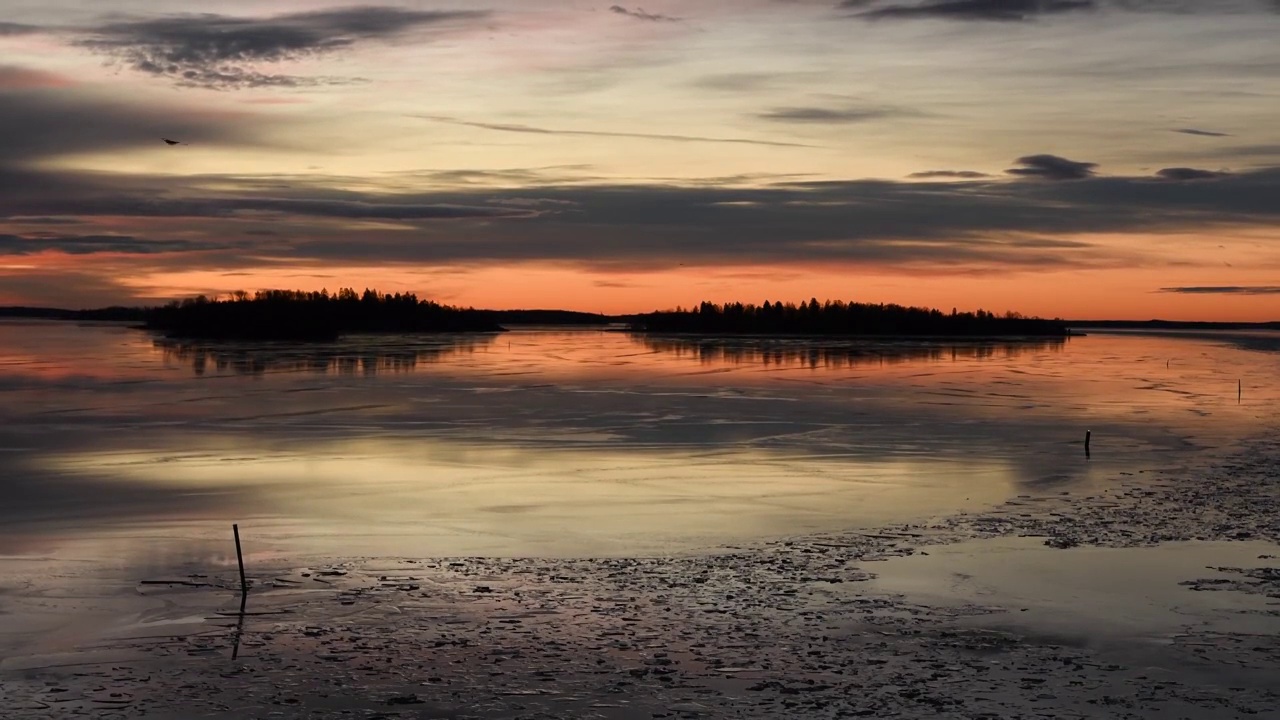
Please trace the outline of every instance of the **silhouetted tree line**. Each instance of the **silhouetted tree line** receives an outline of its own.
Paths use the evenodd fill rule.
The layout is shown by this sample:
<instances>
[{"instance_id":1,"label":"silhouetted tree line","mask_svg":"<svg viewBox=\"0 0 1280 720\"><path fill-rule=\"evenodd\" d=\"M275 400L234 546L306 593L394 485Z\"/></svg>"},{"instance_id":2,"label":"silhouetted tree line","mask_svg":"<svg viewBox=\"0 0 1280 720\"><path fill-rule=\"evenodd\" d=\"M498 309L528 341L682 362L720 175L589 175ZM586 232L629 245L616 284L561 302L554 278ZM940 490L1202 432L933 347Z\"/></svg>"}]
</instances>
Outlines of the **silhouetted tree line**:
<instances>
[{"instance_id":1,"label":"silhouetted tree line","mask_svg":"<svg viewBox=\"0 0 1280 720\"><path fill-rule=\"evenodd\" d=\"M531 310L517 309L515 310L477 310L481 315L499 324L567 325L591 326L596 325L606 325L617 321L616 317L601 314L560 310Z\"/></svg>"},{"instance_id":2,"label":"silhouetted tree line","mask_svg":"<svg viewBox=\"0 0 1280 720\"><path fill-rule=\"evenodd\" d=\"M498 332L504 329L475 309L462 309L420 299L413 293L384 294L367 288L362 294L344 287L336 293L283 290L263 290L251 295L240 290L227 299L190 298L146 311L146 327L174 338L236 339L257 340L333 340L344 334L376 333Z\"/></svg>"},{"instance_id":3,"label":"silhouetted tree line","mask_svg":"<svg viewBox=\"0 0 1280 720\"><path fill-rule=\"evenodd\" d=\"M950 314L934 309L887 304L848 303L841 301L818 302L817 298L798 304L765 301L762 305L735 303L721 305L705 302L693 309L656 312L635 316L632 328L640 331L678 333L724 334L865 335L906 336L990 336L1013 335L1062 336L1069 334L1065 321L1025 317L1015 312L1001 316L982 310L961 313L953 309Z\"/></svg>"}]
</instances>

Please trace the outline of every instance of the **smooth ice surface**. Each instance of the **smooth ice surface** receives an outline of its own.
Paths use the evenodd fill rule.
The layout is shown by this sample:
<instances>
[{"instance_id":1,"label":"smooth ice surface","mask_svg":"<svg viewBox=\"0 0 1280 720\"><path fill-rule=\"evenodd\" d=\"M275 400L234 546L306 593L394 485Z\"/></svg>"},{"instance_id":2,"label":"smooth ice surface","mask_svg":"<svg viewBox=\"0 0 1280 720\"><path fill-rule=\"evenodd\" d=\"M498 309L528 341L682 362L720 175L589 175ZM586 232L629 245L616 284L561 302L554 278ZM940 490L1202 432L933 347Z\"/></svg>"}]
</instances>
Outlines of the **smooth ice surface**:
<instances>
[{"instance_id":1,"label":"smooth ice surface","mask_svg":"<svg viewBox=\"0 0 1280 720\"><path fill-rule=\"evenodd\" d=\"M98 557L108 553L145 563L203 559L206 543L224 545L229 523L238 521L259 556L630 555L679 551L795 534L905 522L990 506L1014 495L1083 492L1117 473L1204 459L1259 431L1279 396L1280 354L1265 351L1277 335L1091 335L1062 342L959 342L748 339L696 341L587 330L525 329L497 335L358 338L328 345L171 343L121 326L8 321L0 324L0 469L6 501L0 505L0 555ZM1092 430L1092 459L1084 458L1084 430Z\"/></svg>"},{"instance_id":2,"label":"smooth ice surface","mask_svg":"<svg viewBox=\"0 0 1280 720\"><path fill-rule=\"evenodd\" d=\"M1235 576L1218 568L1247 569L1268 567L1280 551L1280 547L1267 542L1176 542L1153 547L1078 547L1063 551L1045 546L1042 538L1001 538L963 542L930 548L926 552L877 565L871 588L931 603L974 604L997 607L1014 612L982 617L980 623L1045 629L1085 643L1103 644L1165 639L1193 622L1212 632L1280 632L1280 617L1267 612L1275 602L1264 594L1218 591Z\"/></svg>"}]
</instances>

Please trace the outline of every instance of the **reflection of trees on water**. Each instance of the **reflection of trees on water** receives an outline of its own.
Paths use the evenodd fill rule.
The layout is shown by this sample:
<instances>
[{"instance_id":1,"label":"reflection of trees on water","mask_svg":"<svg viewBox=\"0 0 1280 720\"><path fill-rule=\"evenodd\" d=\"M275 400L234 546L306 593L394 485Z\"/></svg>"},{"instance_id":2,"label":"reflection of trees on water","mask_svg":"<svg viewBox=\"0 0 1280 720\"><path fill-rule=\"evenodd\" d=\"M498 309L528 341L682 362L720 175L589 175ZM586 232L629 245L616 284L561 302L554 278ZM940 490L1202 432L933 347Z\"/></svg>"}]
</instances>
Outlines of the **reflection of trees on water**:
<instances>
[{"instance_id":1,"label":"reflection of trees on water","mask_svg":"<svg viewBox=\"0 0 1280 720\"><path fill-rule=\"evenodd\" d=\"M156 339L153 346L162 352L166 363L189 365L197 376L212 372L246 375L299 372L345 375L412 372L419 363L434 363L458 354L470 354L494 342L493 335L434 335L426 338L398 337L390 339L363 337L321 345L283 342L257 343L190 341L171 339Z\"/></svg>"},{"instance_id":2,"label":"reflection of trees on water","mask_svg":"<svg viewBox=\"0 0 1280 720\"><path fill-rule=\"evenodd\" d=\"M948 339L926 340L733 338L681 338L644 336L635 336L649 350L697 359L704 363L755 364L817 368L829 368L888 365L917 361L938 362L1000 358L1011 358L1030 353L1062 351L1067 340L1060 338L1041 338L982 340L974 339L954 340Z\"/></svg>"}]
</instances>

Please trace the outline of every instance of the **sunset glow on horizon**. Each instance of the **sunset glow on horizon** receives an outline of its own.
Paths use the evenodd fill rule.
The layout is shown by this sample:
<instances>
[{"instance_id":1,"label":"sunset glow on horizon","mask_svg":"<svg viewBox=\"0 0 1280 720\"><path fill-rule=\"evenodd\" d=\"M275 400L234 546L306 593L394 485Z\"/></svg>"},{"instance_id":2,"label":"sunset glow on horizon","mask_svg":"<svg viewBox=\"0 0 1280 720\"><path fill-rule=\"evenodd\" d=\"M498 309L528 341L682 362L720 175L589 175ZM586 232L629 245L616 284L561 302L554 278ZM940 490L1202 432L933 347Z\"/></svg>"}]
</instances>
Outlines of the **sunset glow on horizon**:
<instances>
[{"instance_id":1,"label":"sunset glow on horizon","mask_svg":"<svg viewBox=\"0 0 1280 720\"><path fill-rule=\"evenodd\" d=\"M497 0L484 4L406 0L367 4L231 0L202 15L173 0L0 2L0 305L82 307L147 304L238 290L376 288L462 306L630 313L716 302L839 300L996 311L1075 319L1280 320L1280 43L1280 5L1268 0L1019 2L979 0L672 0L634 4Z\"/></svg>"}]
</instances>

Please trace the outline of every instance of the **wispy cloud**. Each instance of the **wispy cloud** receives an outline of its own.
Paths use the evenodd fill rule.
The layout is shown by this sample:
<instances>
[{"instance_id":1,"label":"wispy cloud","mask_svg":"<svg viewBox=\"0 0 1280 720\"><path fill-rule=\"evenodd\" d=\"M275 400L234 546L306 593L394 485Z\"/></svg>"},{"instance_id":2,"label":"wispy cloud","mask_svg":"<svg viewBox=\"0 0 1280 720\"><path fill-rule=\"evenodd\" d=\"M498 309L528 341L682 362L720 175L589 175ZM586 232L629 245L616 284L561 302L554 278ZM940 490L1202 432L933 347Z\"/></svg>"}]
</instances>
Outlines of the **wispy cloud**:
<instances>
[{"instance_id":1,"label":"wispy cloud","mask_svg":"<svg viewBox=\"0 0 1280 720\"><path fill-rule=\"evenodd\" d=\"M681 18L660 14L650 13L641 8L629 9L620 5L613 5L609 8L610 12L640 20L654 22L677 22Z\"/></svg>"},{"instance_id":2,"label":"wispy cloud","mask_svg":"<svg viewBox=\"0 0 1280 720\"><path fill-rule=\"evenodd\" d=\"M0 21L0 37L26 35L41 32L42 28L36 26L18 23Z\"/></svg>"},{"instance_id":3,"label":"wispy cloud","mask_svg":"<svg viewBox=\"0 0 1280 720\"><path fill-rule=\"evenodd\" d=\"M1222 295L1265 295L1280 294L1280 286L1185 286L1183 287L1170 287L1162 288L1158 291L1164 293Z\"/></svg>"},{"instance_id":4,"label":"wispy cloud","mask_svg":"<svg viewBox=\"0 0 1280 720\"><path fill-rule=\"evenodd\" d=\"M393 38L426 28L443 28L485 17L485 13L470 11L414 11L391 7L371 6L278 15L267 18L247 18L213 14L183 15L108 23L91 29L77 44L112 57L133 70L171 80L179 85L221 90L271 86L282 87L349 82L350 78L318 78L263 71L263 67L350 49L360 42Z\"/></svg>"},{"instance_id":5,"label":"wispy cloud","mask_svg":"<svg viewBox=\"0 0 1280 720\"><path fill-rule=\"evenodd\" d=\"M907 177L922 179L975 179L991 177L989 174L976 171L958 170L932 170L912 173Z\"/></svg>"},{"instance_id":6,"label":"wispy cloud","mask_svg":"<svg viewBox=\"0 0 1280 720\"><path fill-rule=\"evenodd\" d=\"M775 122L817 124L851 124L895 117L919 116L918 112L899 108L850 106L836 107L810 106L788 106L774 108L755 116L761 119Z\"/></svg>"},{"instance_id":7,"label":"wispy cloud","mask_svg":"<svg viewBox=\"0 0 1280 720\"><path fill-rule=\"evenodd\" d=\"M260 216L264 214L287 217L328 218L359 220L445 220L469 218L506 218L535 216L538 212L527 208L487 206L471 196L471 203L437 201L397 202L394 197L384 196L373 199L342 199L307 197L265 197L258 195L228 195L185 197L155 197L144 200L129 194L110 195L95 192L74 203L77 207L76 215L188 218L228 218ZM61 199L33 197L25 207L67 207L66 201ZM6 202L0 201L0 217L29 214L24 210L20 212L6 211ZM7 185L0 174L0 189Z\"/></svg>"},{"instance_id":8,"label":"wispy cloud","mask_svg":"<svg viewBox=\"0 0 1280 720\"><path fill-rule=\"evenodd\" d=\"M216 250L227 246L212 243L181 240L150 240L124 235L66 235L42 233L31 235L0 234L0 255L28 255L51 251L75 255L83 255L100 253L149 254Z\"/></svg>"},{"instance_id":9,"label":"wispy cloud","mask_svg":"<svg viewBox=\"0 0 1280 720\"><path fill-rule=\"evenodd\" d=\"M1074 161L1051 154L1040 154L1018 158L1016 163L1022 166L1008 169L1006 173L1022 177L1035 178L1049 180L1078 180L1093 176L1096 163Z\"/></svg>"},{"instance_id":10,"label":"wispy cloud","mask_svg":"<svg viewBox=\"0 0 1280 720\"><path fill-rule=\"evenodd\" d=\"M410 114L411 117L437 122L501 132L546 135L557 135L632 138L681 142L729 143L779 147L817 147L800 143L737 138L712 137L672 134L556 129L518 124L509 124L468 121L448 116L436 115Z\"/></svg>"},{"instance_id":11,"label":"wispy cloud","mask_svg":"<svg viewBox=\"0 0 1280 720\"><path fill-rule=\"evenodd\" d=\"M1197 136L1210 137L1230 137L1231 135L1227 133L1191 128L1182 128L1172 130L1171 132Z\"/></svg>"},{"instance_id":12,"label":"wispy cloud","mask_svg":"<svg viewBox=\"0 0 1280 720\"><path fill-rule=\"evenodd\" d=\"M878 3L873 0L844 0L839 7L860 10L855 16L869 20L934 18L960 20L1013 22L1030 20L1046 15L1095 10L1098 6L1094 0L927 0L923 2L909 3L896 2L887 4Z\"/></svg>"}]
</instances>

